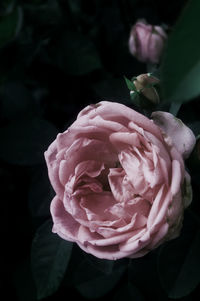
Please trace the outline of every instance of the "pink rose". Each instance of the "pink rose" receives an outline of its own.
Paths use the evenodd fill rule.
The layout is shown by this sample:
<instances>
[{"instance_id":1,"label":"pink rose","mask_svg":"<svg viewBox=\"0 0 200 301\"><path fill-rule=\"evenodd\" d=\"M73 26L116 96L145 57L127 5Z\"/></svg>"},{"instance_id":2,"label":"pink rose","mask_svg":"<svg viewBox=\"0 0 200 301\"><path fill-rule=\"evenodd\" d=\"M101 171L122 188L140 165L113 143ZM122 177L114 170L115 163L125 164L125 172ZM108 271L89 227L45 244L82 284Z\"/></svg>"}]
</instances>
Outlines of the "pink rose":
<instances>
[{"instance_id":1,"label":"pink rose","mask_svg":"<svg viewBox=\"0 0 200 301\"><path fill-rule=\"evenodd\" d=\"M145 62L158 63L165 43L167 36L163 29L159 26L155 26L147 24L144 20L139 20L132 28L130 33L129 42L129 49L130 53L134 56L140 61Z\"/></svg>"},{"instance_id":2,"label":"pink rose","mask_svg":"<svg viewBox=\"0 0 200 301\"><path fill-rule=\"evenodd\" d=\"M195 138L191 130L169 113L161 112L154 112L151 120L122 104L103 101L97 104L88 106L80 112L75 122L63 133L58 135L56 139L49 147L45 154L50 179L56 194L51 204L51 212L54 225L52 230L65 240L76 242L85 251L97 257L112 260L125 257L136 258L144 255L166 240L174 238L179 234L182 224L184 208L188 206L191 201L191 193L190 178L185 170L183 158L187 157L195 144Z\"/></svg>"}]
</instances>

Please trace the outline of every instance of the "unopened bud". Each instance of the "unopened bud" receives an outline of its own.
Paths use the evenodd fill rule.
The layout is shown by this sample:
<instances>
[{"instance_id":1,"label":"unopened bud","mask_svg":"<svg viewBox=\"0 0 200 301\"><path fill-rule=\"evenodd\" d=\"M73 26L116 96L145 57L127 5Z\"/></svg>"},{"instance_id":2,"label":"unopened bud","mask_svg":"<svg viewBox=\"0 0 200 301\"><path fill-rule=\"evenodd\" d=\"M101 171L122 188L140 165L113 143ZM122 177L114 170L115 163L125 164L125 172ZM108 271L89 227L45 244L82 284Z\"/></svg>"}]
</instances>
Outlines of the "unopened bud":
<instances>
[{"instance_id":1,"label":"unopened bud","mask_svg":"<svg viewBox=\"0 0 200 301\"><path fill-rule=\"evenodd\" d=\"M145 20L138 20L131 30L129 40L129 49L130 53L134 56L140 61L142 62L159 63L160 57L162 53L167 36L165 32L162 28L161 26L156 26L148 24L147 24Z\"/></svg>"},{"instance_id":2,"label":"unopened bud","mask_svg":"<svg viewBox=\"0 0 200 301\"><path fill-rule=\"evenodd\" d=\"M138 92L142 94L149 100L154 104L158 104L160 101L159 95L155 87L154 86L158 84L159 84L160 80L153 76L148 73L146 74L142 74L136 77L135 81L134 79L134 84Z\"/></svg>"}]
</instances>

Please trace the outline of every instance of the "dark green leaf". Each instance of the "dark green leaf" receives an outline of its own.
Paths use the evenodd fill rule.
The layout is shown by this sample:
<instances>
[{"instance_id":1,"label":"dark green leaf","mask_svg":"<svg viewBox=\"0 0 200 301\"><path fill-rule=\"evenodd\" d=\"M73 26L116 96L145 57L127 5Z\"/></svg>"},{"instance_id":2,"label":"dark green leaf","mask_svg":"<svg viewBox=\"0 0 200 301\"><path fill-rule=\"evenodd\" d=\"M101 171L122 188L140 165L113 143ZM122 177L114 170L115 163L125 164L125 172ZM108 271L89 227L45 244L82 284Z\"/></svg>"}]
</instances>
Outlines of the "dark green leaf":
<instances>
[{"instance_id":1,"label":"dark green leaf","mask_svg":"<svg viewBox=\"0 0 200 301\"><path fill-rule=\"evenodd\" d=\"M139 290L138 290L136 286L135 286L130 282L127 283L120 287L120 289L116 291L116 293L113 299L113 301L119 301L123 300L130 301L145 301L144 297L142 295Z\"/></svg>"},{"instance_id":2,"label":"dark green leaf","mask_svg":"<svg viewBox=\"0 0 200 301\"><path fill-rule=\"evenodd\" d=\"M0 131L1 148L0 149L0 158L7 162L12 164L23 165L31 165L38 164L44 162L44 152L48 147L50 143L54 140L58 132L56 128L51 124L45 120L34 118L35 119L22 120L13 122L8 125L1 128Z\"/></svg>"},{"instance_id":3,"label":"dark green leaf","mask_svg":"<svg viewBox=\"0 0 200 301\"><path fill-rule=\"evenodd\" d=\"M200 133L200 121L195 121L193 122L188 124L188 125L191 129L195 135L196 136L198 136Z\"/></svg>"},{"instance_id":4,"label":"dark green leaf","mask_svg":"<svg viewBox=\"0 0 200 301\"><path fill-rule=\"evenodd\" d=\"M36 107L33 100L32 96L30 92L21 82L17 81L11 81L9 82L8 82L2 86L2 90L0 94L1 100L1 109L0 114L2 119L8 121L25 116L33 116L36 111Z\"/></svg>"},{"instance_id":5,"label":"dark green leaf","mask_svg":"<svg viewBox=\"0 0 200 301\"><path fill-rule=\"evenodd\" d=\"M129 281L133 284L133 286L138 288L144 295L145 298L149 299L149 295L151 300L158 300L167 301L168 299L166 294L161 285L159 281L159 278L157 270L157 250L154 250L149 253L143 257L140 258L130 259L129 263L128 276Z\"/></svg>"},{"instance_id":6,"label":"dark green leaf","mask_svg":"<svg viewBox=\"0 0 200 301\"><path fill-rule=\"evenodd\" d=\"M99 56L97 51L92 41L85 36L79 33L75 32L67 32L61 39L59 43L56 58L57 63L67 74L74 75L82 75L93 71L97 69L101 68L101 64Z\"/></svg>"},{"instance_id":7,"label":"dark green leaf","mask_svg":"<svg viewBox=\"0 0 200 301\"><path fill-rule=\"evenodd\" d=\"M102 297L112 290L119 281L123 273L123 270L120 269L120 270L115 271L115 273L105 276L100 276L95 278L88 282L83 283L77 286L76 285L77 290L81 293L81 295L89 299L98 298Z\"/></svg>"},{"instance_id":8,"label":"dark green leaf","mask_svg":"<svg viewBox=\"0 0 200 301\"><path fill-rule=\"evenodd\" d=\"M34 29L39 28L43 31L47 27L49 32L50 27L52 27L56 26L60 22L62 15L61 7L60 6L58 1L54 0L48 0L44 1L41 1L41 3L34 4L34 3L29 4L25 4L25 11L27 14L29 18L33 23L33 25Z\"/></svg>"},{"instance_id":9,"label":"dark green leaf","mask_svg":"<svg viewBox=\"0 0 200 301\"><path fill-rule=\"evenodd\" d=\"M68 0L69 5L71 12L75 15L79 15L81 12L81 0Z\"/></svg>"},{"instance_id":10,"label":"dark green leaf","mask_svg":"<svg viewBox=\"0 0 200 301\"><path fill-rule=\"evenodd\" d=\"M125 81L129 90L131 91L135 91L137 94L137 90L133 82L133 81L130 80L124 76Z\"/></svg>"},{"instance_id":11,"label":"dark green leaf","mask_svg":"<svg viewBox=\"0 0 200 301\"><path fill-rule=\"evenodd\" d=\"M16 0L1 0L0 7L0 16L6 15L11 13L14 7L15 1Z\"/></svg>"},{"instance_id":12,"label":"dark green leaf","mask_svg":"<svg viewBox=\"0 0 200 301\"><path fill-rule=\"evenodd\" d=\"M88 254L86 254L86 258L89 262L91 264L98 270L106 274L110 274L112 272L114 265L115 261L110 260L102 259L97 258L92 255Z\"/></svg>"},{"instance_id":13,"label":"dark green leaf","mask_svg":"<svg viewBox=\"0 0 200 301\"><path fill-rule=\"evenodd\" d=\"M41 218L48 217L50 214L50 204L55 194L55 193L50 183L46 166L36 166L33 172L32 173L32 177L30 183L28 202L30 212L33 218Z\"/></svg>"},{"instance_id":14,"label":"dark green leaf","mask_svg":"<svg viewBox=\"0 0 200 301\"><path fill-rule=\"evenodd\" d=\"M169 242L161 248L158 260L158 269L161 283L170 298L180 298L185 296L191 293L196 287L200 282L200 237L199 224L194 220L192 216L187 216L184 222L184 227L181 236L178 238Z\"/></svg>"},{"instance_id":15,"label":"dark green leaf","mask_svg":"<svg viewBox=\"0 0 200 301\"><path fill-rule=\"evenodd\" d=\"M192 0L187 2L187 5L169 37L165 54L163 58L161 78L161 83L163 86L164 99L169 102L183 103L195 97L200 94L200 36L197 32L197 30L200 26L200 17L199 19L200 4L200 0Z\"/></svg>"},{"instance_id":16,"label":"dark green leaf","mask_svg":"<svg viewBox=\"0 0 200 301\"><path fill-rule=\"evenodd\" d=\"M79 266L75 272L75 276L74 283L75 281L75 286L77 289L81 294L83 296L90 299L95 298L99 298L105 295L113 289L117 284L120 280L123 274L126 267L127 266L123 265L119 266L114 269L113 269L112 273L106 275L98 270L98 268L96 268L88 263L88 260L84 260Z\"/></svg>"},{"instance_id":17,"label":"dark green leaf","mask_svg":"<svg viewBox=\"0 0 200 301\"><path fill-rule=\"evenodd\" d=\"M35 281L37 292L37 298L40 299L44 298L54 293L58 288L62 280L70 259L73 244L62 239L56 234L52 233L52 221L47 221L39 228L36 234L32 244L32 250L31 254L32 260L31 259L33 275Z\"/></svg>"},{"instance_id":18,"label":"dark green leaf","mask_svg":"<svg viewBox=\"0 0 200 301\"><path fill-rule=\"evenodd\" d=\"M23 301L27 301L27 300L31 301L35 301L37 300L36 295L36 291L34 283L32 276L30 263L29 258L23 261L18 264L15 271L14 272L14 286L15 286L18 299L16 300Z\"/></svg>"},{"instance_id":19,"label":"dark green leaf","mask_svg":"<svg viewBox=\"0 0 200 301\"><path fill-rule=\"evenodd\" d=\"M9 15L4 16L0 18L0 47L4 46L7 43L14 39L20 30L21 29L22 21L22 10L20 7L16 7Z\"/></svg>"},{"instance_id":20,"label":"dark green leaf","mask_svg":"<svg viewBox=\"0 0 200 301\"><path fill-rule=\"evenodd\" d=\"M136 93L132 91L130 93L130 98L133 103L139 106L140 104L140 94L138 93Z\"/></svg>"},{"instance_id":21,"label":"dark green leaf","mask_svg":"<svg viewBox=\"0 0 200 301\"><path fill-rule=\"evenodd\" d=\"M170 107L169 112L175 116L177 116L178 113L180 109L181 105L181 103L172 102Z\"/></svg>"}]
</instances>

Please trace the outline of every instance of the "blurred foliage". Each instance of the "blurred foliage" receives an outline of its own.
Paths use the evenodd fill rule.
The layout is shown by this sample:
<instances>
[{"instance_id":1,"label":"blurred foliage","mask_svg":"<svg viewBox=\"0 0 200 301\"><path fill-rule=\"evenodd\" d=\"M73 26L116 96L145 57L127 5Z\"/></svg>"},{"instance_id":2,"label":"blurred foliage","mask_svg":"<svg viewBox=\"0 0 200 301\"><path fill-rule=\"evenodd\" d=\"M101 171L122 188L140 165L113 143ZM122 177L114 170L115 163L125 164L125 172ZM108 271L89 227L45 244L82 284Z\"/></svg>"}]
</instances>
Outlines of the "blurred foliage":
<instances>
[{"instance_id":1,"label":"blurred foliage","mask_svg":"<svg viewBox=\"0 0 200 301\"><path fill-rule=\"evenodd\" d=\"M196 136L200 133L199 118L200 107L199 96L199 65L200 45L198 32L199 24L198 14L200 5L198 0L108 0L0 0L0 132L1 146L0 151L1 209L1 227L3 244L8 248L1 248L2 256L3 292L13 300L36 300L37 296L46 300L61 300L70 294L74 299L83 300L91 299L95 297L99 300L166 300L177 297L182 301L197 300L200 291L198 287L200 266L198 255L200 251L199 235L196 231L200 216L199 195L199 169L188 161L186 163L192 178L194 197L191 210L196 215L187 215L180 239L167 243L160 249L154 251L142 258L133 260L126 259L115 262L98 259L84 253L75 245L61 243L58 237L50 233L49 222L50 215L49 206L54 193L48 179L43 153L57 134L71 124L81 109L86 105L103 100L117 101L135 108L138 104L131 102L124 78L130 78L149 71L151 67L137 61L128 51L128 40L131 27L138 18L144 18L151 24L167 24L169 39L161 64L154 69L154 75L160 74L164 101L157 106L157 110L169 110L174 113L194 130ZM191 225L193 235L187 232L187 224ZM29 257L32 245L32 258ZM30 264L32 259L32 273Z\"/></svg>"},{"instance_id":2,"label":"blurred foliage","mask_svg":"<svg viewBox=\"0 0 200 301\"><path fill-rule=\"evenodd\" d=\"M200 37L197 33L197 30L200 26L199 12L200 8L200 2L197 0L190 0L178 20L169 37L162 65L162 76L164 97L169 102L176 102L181 103L192 100L192 99L200 94Z\"/></svg>"}]
</instances>

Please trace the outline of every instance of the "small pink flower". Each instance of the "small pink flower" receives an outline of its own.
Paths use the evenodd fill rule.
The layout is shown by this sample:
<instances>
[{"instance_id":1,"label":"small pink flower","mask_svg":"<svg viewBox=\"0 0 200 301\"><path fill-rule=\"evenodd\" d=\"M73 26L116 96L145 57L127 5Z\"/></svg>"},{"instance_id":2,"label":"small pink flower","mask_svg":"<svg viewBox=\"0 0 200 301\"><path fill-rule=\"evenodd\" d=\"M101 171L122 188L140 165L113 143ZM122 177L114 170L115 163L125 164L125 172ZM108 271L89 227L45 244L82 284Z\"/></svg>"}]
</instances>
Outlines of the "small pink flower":
<instances>
[{"instance_id":1,"label":"small pink flower","mask_svg":"<svg viewBox=\"0 0 200 301\"><path fill-rule=\"evenodd\" d=\"M132 28L130 33L129 42L129 50L132 55L136 57L139 61L144 62L159 63L160 57L162 53L165 42L167 38L167 36L163 29L159 26L155 26L148 24L143 20L140 20L136 22L136 23Z\"/></svg>"},{"instance_id":2,"label":"small pink flower","mask_svg":"<svg viewBox=\"0 0 200 301\"><path fill-rule=\"evenodd\" d=\"M95 105L88 106L80 112L75 122L63 133L58 135L56 139L49 147L45 154L50 180L56 193L51 205L51 212L53 220L53 231L66 240L75 242L85 251L97 257L112 260L125 257L136 258L144 255L158 246L164 241L174 238L179 235L182 224L184 209L191 203L191 194L190 177L184 168L184 158L188 157L195 143L195 138L191 130L169 113L161 112L153 112L152 120L121 104L103 101Z\"/></svg>"}]
</instances>

